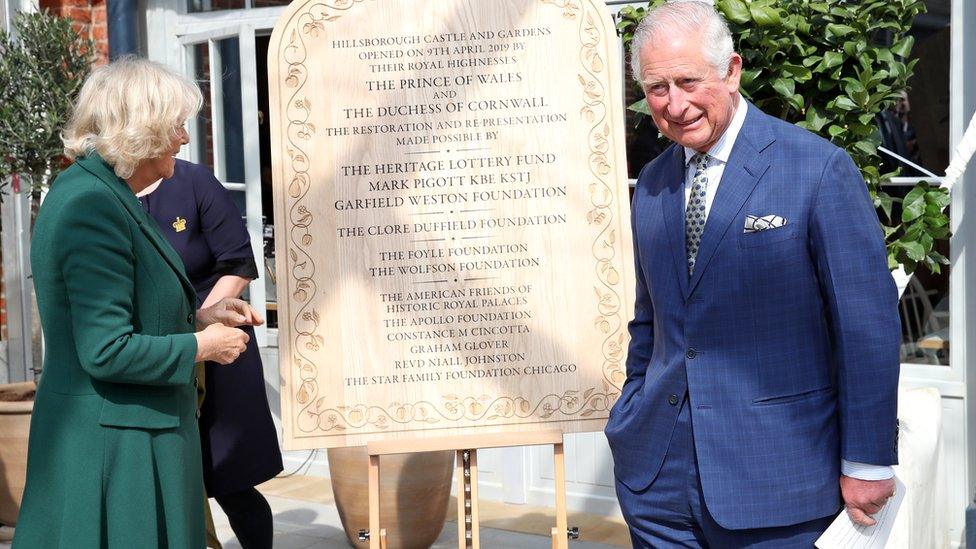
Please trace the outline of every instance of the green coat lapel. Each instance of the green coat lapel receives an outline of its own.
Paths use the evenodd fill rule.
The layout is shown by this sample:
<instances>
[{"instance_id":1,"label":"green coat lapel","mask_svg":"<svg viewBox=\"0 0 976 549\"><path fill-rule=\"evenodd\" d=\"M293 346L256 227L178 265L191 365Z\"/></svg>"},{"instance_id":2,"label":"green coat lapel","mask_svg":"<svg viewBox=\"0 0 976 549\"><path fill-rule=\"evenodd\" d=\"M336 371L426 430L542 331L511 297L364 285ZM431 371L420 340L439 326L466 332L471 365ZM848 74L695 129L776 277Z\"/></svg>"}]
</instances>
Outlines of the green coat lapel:
<instances>
[{"instance_id":1,"label":"green coat lapel","mask_svg":"<svg viewBox=\"0 0 976 549\"><path fill-rule=\"evenodd\" d=\"M176 252L155 226L154 222L143 209L141 204L126 182L118 177L110 166L97 153L92 153L76 160L77 164L103 182L120 200L126 210L160 254L175 272L181 283L192 307L196 308L197 302L196 291L187 277L184 264Z\"/></svg>"}]
</instances>

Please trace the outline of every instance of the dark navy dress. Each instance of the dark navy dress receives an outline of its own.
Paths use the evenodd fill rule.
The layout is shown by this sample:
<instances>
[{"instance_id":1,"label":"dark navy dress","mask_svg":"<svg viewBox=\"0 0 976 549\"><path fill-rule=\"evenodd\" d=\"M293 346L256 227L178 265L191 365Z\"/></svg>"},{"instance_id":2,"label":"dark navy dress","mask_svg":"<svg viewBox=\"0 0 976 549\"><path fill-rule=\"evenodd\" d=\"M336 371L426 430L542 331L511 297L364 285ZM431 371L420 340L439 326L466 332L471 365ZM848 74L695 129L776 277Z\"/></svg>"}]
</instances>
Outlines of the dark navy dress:
<instances>
[{"instance_id":1,"label":"dark navy dress","mask_svg":"<svg viewBox=\"0 0 976 549\"><path fill-rule=\"evenodd\" d=\"M262 363L252 327L244 327L250 338L245 352L232 364L223 366L213 362L206 363L206 393L199 422L203 459L204 479L209 497L220 496L245 490L273 477L282 470L282 459L265 389ZM197 292L199 307L220 277L234 275L252 279L258 276L249 238L240 213L229 193L206 167L177 159L173 177L162 182L154 192L140 198L147 211L158 223L162 232L182 258L189 278Z\"/></svg>"}]
</instances>

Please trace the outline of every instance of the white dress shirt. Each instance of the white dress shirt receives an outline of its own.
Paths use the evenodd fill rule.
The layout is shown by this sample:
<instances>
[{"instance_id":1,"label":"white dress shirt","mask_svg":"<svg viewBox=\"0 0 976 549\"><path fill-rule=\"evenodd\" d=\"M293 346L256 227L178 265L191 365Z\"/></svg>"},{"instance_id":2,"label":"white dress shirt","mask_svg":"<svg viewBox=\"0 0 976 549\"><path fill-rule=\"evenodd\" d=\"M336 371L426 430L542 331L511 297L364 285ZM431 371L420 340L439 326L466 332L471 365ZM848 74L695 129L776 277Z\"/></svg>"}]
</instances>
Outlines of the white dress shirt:
<instances>
[{"instance_id":1,"label":"white dress shirt","mask_svg":"<svg viewBox=\"0 0 976 549\"><path fill-rule=\"evenodd\" d=\"M749 105L740 94L738 98L738 105L729 126L719 139L707 152L710 157L705 172L708 181L705 200L705 212L706 222L733 147L744 123ZM894 477L894 470L889 466L882 466L850 461L841 459L841 473L846 476L862 480L882 480ZM684 155L686 170L686 177L684 189L685 208L689 202L693 180L697 169L691 159L698 153L695 149L684 147Z\"/></svg>"}]
</instances>

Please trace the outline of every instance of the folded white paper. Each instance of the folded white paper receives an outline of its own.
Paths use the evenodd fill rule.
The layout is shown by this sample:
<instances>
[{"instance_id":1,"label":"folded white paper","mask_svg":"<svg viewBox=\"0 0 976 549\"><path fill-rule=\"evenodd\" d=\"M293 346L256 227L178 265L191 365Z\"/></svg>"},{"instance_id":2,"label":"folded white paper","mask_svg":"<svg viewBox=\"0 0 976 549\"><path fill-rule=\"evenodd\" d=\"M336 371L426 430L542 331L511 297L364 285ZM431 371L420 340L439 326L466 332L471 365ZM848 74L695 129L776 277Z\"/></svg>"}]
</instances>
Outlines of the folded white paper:
<instances>
[{"instance_id":1,"label":"folded white paper","mask_svg":"<svg viewBox=\"0 0 976 549\"><path fill-rule=\"evenodd\" d=\"M903 501L905 494L906 488L902 481L895 477L896 486L894 495L879 512L872 516L878 522L872 526L862 526L853 522L846 511L841 512L815 544L818 549L884 549L891 533L894 522Z\"/></svg>"}]
</instances>

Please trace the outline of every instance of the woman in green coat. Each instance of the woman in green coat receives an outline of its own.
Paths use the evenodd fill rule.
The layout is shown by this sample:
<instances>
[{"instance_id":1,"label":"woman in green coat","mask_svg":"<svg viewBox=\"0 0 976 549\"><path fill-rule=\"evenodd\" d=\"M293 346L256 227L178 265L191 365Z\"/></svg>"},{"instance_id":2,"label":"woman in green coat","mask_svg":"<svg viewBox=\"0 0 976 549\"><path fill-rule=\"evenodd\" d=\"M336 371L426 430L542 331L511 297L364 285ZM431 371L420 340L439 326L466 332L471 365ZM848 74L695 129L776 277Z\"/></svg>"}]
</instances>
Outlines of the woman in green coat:
<instances>
[{"instance_id":1,"label":"woman in green coat","mask_svg":"<svg viewBox=\"0 0 976 549\"><path fill-rule=\"evenodd\" d=\"M181 261L141 207L135 193L158 180L173 175L174 157L189 138L182 124L199 110L202 100L197 85L161 65L137 58L126 58L94 70L82 88L73 116L63 135L66 154L75 161L51 186L35 222L31 259L46 353L31 424L26 491L14 541L15 548L197 548L204 547L203 483L196 412L195 363L206 359L228 364L246 347L247 335L231 325L260 323L255 313L240 300L195 312L196 298Z\"/></svg>"}]
</instances>

